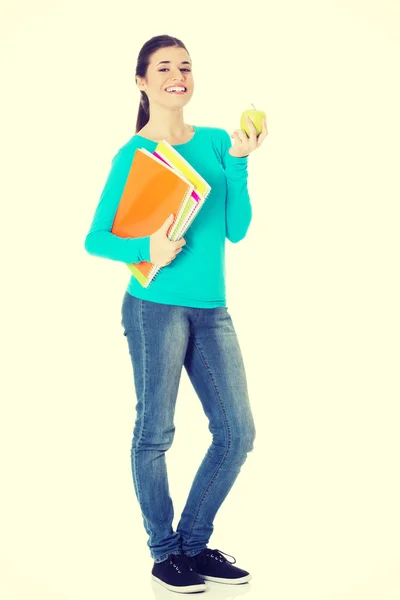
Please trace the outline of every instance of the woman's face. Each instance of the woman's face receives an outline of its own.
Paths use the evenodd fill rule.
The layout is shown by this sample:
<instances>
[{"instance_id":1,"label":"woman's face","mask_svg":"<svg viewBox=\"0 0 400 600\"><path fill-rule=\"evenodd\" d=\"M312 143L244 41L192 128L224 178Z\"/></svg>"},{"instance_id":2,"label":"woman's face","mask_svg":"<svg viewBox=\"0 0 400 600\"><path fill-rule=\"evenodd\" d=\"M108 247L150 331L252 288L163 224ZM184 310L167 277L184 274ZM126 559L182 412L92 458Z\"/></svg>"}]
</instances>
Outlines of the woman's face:
<instances>
[{"instance_id":1,"label":"woman's face","mask_svg":"<svg viewBox=\"0 0 400 600\"><path fill-rule=\"evenodd\" d=\"M145 91L148 96L150 103L156 103L165 106L180 108L184 106L190 99L194 90L194 85L191 61L189 55L185 49L178 47L167 47L158 50L152 54L145 79L138 77L138 86L140 90ZM167 92L166 88L175 85L187 87L184 94Z\"/></svg>"}]
</instances>

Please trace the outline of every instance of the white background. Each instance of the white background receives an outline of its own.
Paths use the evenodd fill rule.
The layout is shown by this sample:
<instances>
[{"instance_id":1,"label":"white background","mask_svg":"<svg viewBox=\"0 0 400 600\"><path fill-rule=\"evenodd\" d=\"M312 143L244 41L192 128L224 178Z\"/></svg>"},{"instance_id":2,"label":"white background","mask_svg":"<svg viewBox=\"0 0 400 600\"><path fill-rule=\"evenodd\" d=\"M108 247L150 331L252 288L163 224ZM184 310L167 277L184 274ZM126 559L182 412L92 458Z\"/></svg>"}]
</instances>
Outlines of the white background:
<instances>
[{"instance_id":1,"label":"white background","mask_svg":"<svg viewBox=\"0 0 400 600\"><path fill-rule=\"evenodd\" d=\"M184 111L185 123L225 128L230 134L240 126L240 114L252 104L267 113L269 135L262 146L249 156L249 185L254 217L246 238L236 245L227 242L227 303L241 343L257 430L256 445L216 517L210 545L236 557L237 565L250 571L254 579L244 586L208 585L207 597L231 599L239 595L277 600L398 600L400 596L399 385L400 294L399 287L399 49L400 9L397 1L314 0L274 2L171 2L7 1L1 7L1 146L2 264L1 493L0 592L6 600L162 599L174 595L150 580L152 562L130 471L130 448L136 400L128 348L120 323L121 302L130 274L124 264L87 255L83 243L115 153L134 133L140 96L133 77L140 47L154 35L169 34L183 40L193 61L194 95ZM211 440L202 407L184 370L175 414L176 436L167 461L176 526L195 474Z\"/></svg>"}]
</instances>

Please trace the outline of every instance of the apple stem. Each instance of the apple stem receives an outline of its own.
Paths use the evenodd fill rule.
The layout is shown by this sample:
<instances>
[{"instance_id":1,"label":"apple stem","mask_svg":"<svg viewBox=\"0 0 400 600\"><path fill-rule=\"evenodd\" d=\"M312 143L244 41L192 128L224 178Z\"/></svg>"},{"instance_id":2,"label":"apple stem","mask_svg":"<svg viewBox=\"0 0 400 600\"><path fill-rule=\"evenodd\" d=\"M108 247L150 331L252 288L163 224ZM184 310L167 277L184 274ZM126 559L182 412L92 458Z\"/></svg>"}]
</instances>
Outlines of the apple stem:
<instances>
[{"instance_id":1,"label":"apple stem","mask_svg":"<svg viewBox=\"0 0 400 600\"><path fill-rule=\"evenodd\" d=\"M256 110L255 106L254 106L255 105L251 103L252 107L253 106L254 110Z\"/></svg>"}]
</instances>

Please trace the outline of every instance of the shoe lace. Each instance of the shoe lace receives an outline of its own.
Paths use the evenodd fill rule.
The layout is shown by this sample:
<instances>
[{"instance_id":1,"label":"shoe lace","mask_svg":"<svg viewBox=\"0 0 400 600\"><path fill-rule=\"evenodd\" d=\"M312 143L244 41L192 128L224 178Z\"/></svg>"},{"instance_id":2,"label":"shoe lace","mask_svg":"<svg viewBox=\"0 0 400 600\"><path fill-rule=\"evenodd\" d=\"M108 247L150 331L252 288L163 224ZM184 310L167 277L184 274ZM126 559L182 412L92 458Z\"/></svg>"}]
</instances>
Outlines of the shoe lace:
<instances>
[{"instance_id":1,"label":"shoe lace","mask_svg":"<svg viewBox=\"0 0 400 600\"><path fill-rule=\"evenodd\" d=\"M194 570L192 566L193 563L192 558L184 554L170 554L169 563L180 573L188 570L192 571Z\"/></svg>"},{"instance_id":2,"label":"shoe lace","mask_svg":"<svg viewBox=\"0 0 400 600\"><path fill-rule=\"evenodd\" d=\"M236 559L232 556L217 549L210 549L206 552L208 556L214 557L222 562L228 562L228 563L232 564L236 563ZM229 556L233 558L233 562L226 559L224 555Z\"/></svg>"}]
</instances>

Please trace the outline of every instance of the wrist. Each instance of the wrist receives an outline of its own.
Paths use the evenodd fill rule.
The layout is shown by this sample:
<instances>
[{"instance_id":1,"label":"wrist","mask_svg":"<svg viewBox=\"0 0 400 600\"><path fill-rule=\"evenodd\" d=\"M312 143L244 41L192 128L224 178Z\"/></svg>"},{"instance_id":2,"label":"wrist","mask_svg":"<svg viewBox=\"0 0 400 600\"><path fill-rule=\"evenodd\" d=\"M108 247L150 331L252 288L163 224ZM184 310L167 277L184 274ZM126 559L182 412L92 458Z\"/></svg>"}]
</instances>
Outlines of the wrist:
<instances>
[{"instance_id":1,"label":"wrist","mask_svg":"<svg viewBox=\"0 0 400 600\"><path fill-rule=\"evenodd\" d=\"M245 158L249 156L250 155L238 155L234 153L231 152L231 149L229 149L228 152L232 157L237 158Z\"/></svg>"}]
</instances>

